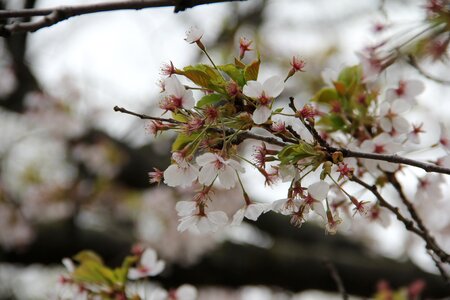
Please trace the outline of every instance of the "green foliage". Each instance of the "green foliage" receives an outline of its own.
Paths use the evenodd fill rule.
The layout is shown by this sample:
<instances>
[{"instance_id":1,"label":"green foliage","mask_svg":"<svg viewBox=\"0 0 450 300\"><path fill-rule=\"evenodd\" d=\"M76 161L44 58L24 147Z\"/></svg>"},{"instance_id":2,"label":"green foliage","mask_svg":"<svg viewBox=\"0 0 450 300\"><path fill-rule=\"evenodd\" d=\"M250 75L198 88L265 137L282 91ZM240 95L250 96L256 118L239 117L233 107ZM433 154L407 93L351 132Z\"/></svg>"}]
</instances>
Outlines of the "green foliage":
<instances>
[{"instance_id":1,"label":"green foliage","mask_svg":"<svg viewBox=\"0 0 450 300\"><path fill-rule=\"evenodd\" d=\"M257 80L259 72L259 69L261 61L258 57L258 59L252 62L244 68L244 77L246 81L255 80Z\"/></svg>"},{"instance_id":2,"label":"green foliage","mask_svg":"<svg viewBox=\"0 0 450 300\"><path fill-rule=\"evenodd\" d=\"M197 103L196 106L200 108L205 106L208 105L213 105L219 102L223 99L224 99L224 96L220 94L211 94L203 96Z\"/></svg>"},{"instance_id":3,"label":"green foliage","mask_svg":"<svg viewBox=\"0 0 450 300\"><path fill-rule=\"evenodd\" d=\"M220 93L225 93L225 88L226 82L218 71L212 67L204 64L200 64L193 66L186 66L183 70L182 74L196 84L201 87L219 92Z\"/></svg>"},{"instance_id":4,"label":"green foliage","mask_svg":"<svg viewBox=\"0 0 450 300\"><path fill-rule=\"evenodd\" d=\"M172 152L181 150L189 143L193 141L197 138L199 134L195 133L190 135L187 135L183 133L179 133L177 137L172 145Z\"/></svg>"},{"instance_id":5,"label":"green foliage","mask_svg":"<svg viewBox=\"0 0 450 300\"><path fill-rule=\"evenodd\" d=\"M299 144L295 145L290 145L283 148L278 154L278 158L281 162L281 164L289 164L296 165L298 161L309 158L316 167L323 161L324 155L323 151L318 151L315 147L303 141L302 140Z\"/></svg>"},{"instance_id":6,"label":"green foliage","mask_svg":"<svg viewBox=\"0 0 450 300\"><path fill-rule=\"evenodd\" d=\"M135 256L130 256L126 257L121 267L112 269L104 265L103 261L96 253L86 250L77 254L74 258L79 264L71 275L75 283L83 285L97 286L101 290L107 293L121 292L124 290L127 279L128 269L139 259Z\"/></svg>"},{"instance_id":7,"label":"green foliage","mask_svg":"<svg viewBox=\"0 0 450 300\"><path fill-rule=\"evenodd\" d=\"M370 126L373 122L373 117L369 110L370 105L375 101L378 93L368 90L362 79L362 70L360 65L344 68L339 74L337 80L333 82L333 87L322 88L311 100L312 101L329 107L329 113L323 115L317 123L323 130L330 132L342 131L346 133L353 134L363 126Z\"/></svg>"},{"instance_id":8,"label":"green foliage","mask_svg":"<svg viewBox=\"0 0 450 300\"><path fill-rule=\"evenodd\" d=\"M226 65L221 65L217 66L220 70L224 72L241 87L245 85L246 81L243 70L237 66L233 64L224 64Z\"/></svg>"}]
</instances>

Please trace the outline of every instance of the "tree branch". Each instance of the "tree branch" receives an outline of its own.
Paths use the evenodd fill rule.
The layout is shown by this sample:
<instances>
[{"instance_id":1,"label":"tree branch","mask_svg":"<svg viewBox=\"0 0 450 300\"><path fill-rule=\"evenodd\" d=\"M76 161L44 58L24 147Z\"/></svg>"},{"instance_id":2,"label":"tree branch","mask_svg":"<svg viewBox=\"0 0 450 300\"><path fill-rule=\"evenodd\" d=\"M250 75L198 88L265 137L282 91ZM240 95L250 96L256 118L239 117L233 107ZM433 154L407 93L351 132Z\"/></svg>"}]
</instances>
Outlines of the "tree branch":
<instances>
[{"instance_id":1,"label":"tree branch","mask_svg":"<svg viewBox=\"0 0 450 300\"><path fill-rule=\"evenodd\" d=\"M426 236L423 230L416 227L413 221L407 218L401 214L399 208L392 205L384 199L384 198L379 192L376 185L370 185L357 177L353 176L350 180L359 184L368 190L372 192L378 200L380 205L388 209L395 214L398 220L404 224L406 229L414 233L424 240L426 244L426 248L431 250L439 257L442 262L450 263L450 256L444 251L435 243L431 242Z\"/></svg>"},{"instance_id":2,"label":"tree branch","mask_svg":"<svg viewBox=\"0 0 450 300\"><path fill-rule=\"evenodd\" d=\"M277 145L283 147L287 146L288 144L275 138L271 137L267 137L258 135L246 131L238 134L236 138L238 144L246 139L252 139L261 141L265 142L269 144ZM114 111L132 115L140 118L141 119L146 119L177 124L185 124L184 122L178 121L173 119L159 118L133 112L121 107L115 106ZM234 129L229 128L225 130L227 135L232 135L236 133ZM209 130L221 133L224 131L219 128L209 128Z\"/></svg>"},{"instance_id":3,"label":"tree branch","mask_svg":"<svg viewBox=\"0 0 450 300\"><path fill-rule=\"evenodd\" d=\"M434 237L430 233L428 229L424 224L423 221L417 213L413 205L409 200L404 192L402 187L393 173L387 173L387 177L389 181L399 194L401 200L406 207L412 218L416 223L419 228L423 233L423 238L427 244L427 248L430 250L437 251L432 248L428 248L428 245L435 245L435 248L440 250L441 249L438 245ZM442 253L436 253L440 258L444 257L448 258L442 262L449 262L449 255L444 252ZM444 279L449 279L444 277Z\"/></svg>"},{"instance_id":4,"label":"tree branch","mask_svg":"<svg viewBox=\"0 0 450 300\"><path fill-rule=\"evenodd\" d=\"M120 10L139 10L148 8L165 7L174 6L174 13L200 5L224 2L245 1L243 0L127 0L129 1L97 3L91 4L67 6L63 6L51 8L31 9L5 10L0 10L0 19L5 19L31 17L41 17L40 19L32 21L21 21L4 25L0 27L0 36L9 36L13 34L28 32L34 32L40 29L51 26L57 23L75 16L101 12Z\"/></svg>"}]
</instances>

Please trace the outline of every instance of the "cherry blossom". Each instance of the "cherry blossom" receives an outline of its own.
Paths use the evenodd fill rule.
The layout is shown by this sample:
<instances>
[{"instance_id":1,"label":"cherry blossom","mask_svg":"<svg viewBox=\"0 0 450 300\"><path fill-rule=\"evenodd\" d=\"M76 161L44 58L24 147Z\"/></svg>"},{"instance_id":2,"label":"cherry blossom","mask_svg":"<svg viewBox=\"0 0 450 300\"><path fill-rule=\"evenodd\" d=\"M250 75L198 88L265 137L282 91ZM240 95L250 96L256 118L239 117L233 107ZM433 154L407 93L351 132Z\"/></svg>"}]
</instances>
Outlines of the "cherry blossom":
<instances>
[{"instance_id":1,"label":"cherry blossom","mask_svg":"<svg viewBox=\"0 0 450 300\"><path fill-rule=\"evenodd\" d=\"M232 159L225 160L222 156L214 153L206 153L197 157L196 161L201 168L198 179L200 183L206 185L211 185L217 176L222 185L227 189L233 188L238 179L236 172L244 173L245 169L236 161Z\"/></svg>"},{"instance_id":2,"label":"cherry blossom","mask_svg":"<svg viewBox=\"0 0 450 300\"><path fill-rule=\"evenodd\" d=\"M415 97L423 92L425 87L422 81L416 80L400 80L397 88L391 88L386 91L386 100L393 101L399 98L405 100L414 104L416 103Z\"/></svg>"},{"instance_id":3,"label":"cherry blossom","mask_svg":"<svg viewBox=\"0 0 450 300\"><path fill-rule=\"evenodd\" d=\"M164 172L164 182L168 185L173 187L177 186L186 187L190 186L197 178L199 175L198 169L187 161L182 153L178 152L174 152L172 155L172 158L175 162L167 168Z\"/></svg>"},{"instance_id":4,"label":"cherry blossom","mask_svg":"<svg viewBox=\"0 0 450 300\"><path fill-rule=\"evenodd\" d=\"M152 168L155 170L152 172L148 172L149 179L149 183L158 183L158 184L163 180L164 174L162 171L156 168Z\"/></svg>"},{"instance_id":5,"label":"cherry blossom","mask_svg":"<svg viewBox=\"0 0 450 300\"><path fill-rule=\"evenodd\" d=\"M193 201L178 201L175 207L177 211L177 214L181 217L189 216L193 215L197 208L197 202Z\"/></svg>"},{"instance_id":6,"label":"cherry blossom","mask_svg":"<svg viewBox=\"0 0 450 300\"><path fill-rule=\"evenodd\" d=\"M385 208L381 207L377 204L374 204L368 211L367 217L368 217L370 221L378 222L382 227L387 228L390 224L391 220L389 211Z\"/></svg>"},{"instance_id":7,"label":"cherry blossom","mask_svg":"<svg viewBox=\"0 0 450 300\"><path fill-rule=\"evenodd\" d=\"M250 220L255 221L258 219L261 214L265 213L271 209L272 205L272 203L252 203L250 204L245 206L240 209L234 214L233 219L231 225L233 226L240 225L243 220L244 217Z\"/></svg>"},{"instance_id":8,"label":"cherry blossom","mask_svg":"<svg viewBox=\"0 0 450 300\"><path fill-rule=\"evenodd\" d=\"M150 276L155 276L161 273L165 266L165 262L161 260L157 260L157 256L156 251L148 247L143 253L138 264L137 268L130 268L128 272L128 279L134 280Z\"/></svg>"},{"instance_id":9,"label":"cherry blossom","mask_svg":"<svg viewBox=\"0 0 450 300\"><path fill-rule=\"evenodd\" d=\"M228 217L224 212L220 211L211 211L213 212L196 213L198 214L187 215L181 218L178 227L177 226L178 231L183 232L189 229L190 231L202 233L215 232L220 228L226 225L228 221Z\"/></svg>"},{"instance_id":10,"label":"cherry blossom","mask_svg":"<svg viewBox=\"0 0 450 300\"><path fill-rule=\"evenodd\" d=\"M326 233L332 235L336 234L337 230L337 228L343 221L339 216L338 211L335 211L333 214L331 211L327 211L326 215L327 219L326 217L327 222L325 226Z\"/></svg>"},{"instance_id":11,"label":"cherry blossom","mask_svg":"<svg viewBox=\"0 0 450 300\"><path fill-rule=\"evenodd\" d=\"M380 127L386 132L390 132L393 130L399 134L407 133L409 131L410 125L408 121L402 116L410 107L408 103L403 100L399 99L392 102L393 103L387 102L383 102L380 107Z\"/></svg>"},{"instance_id":12,"label":"cherry blossom","mask_svg":"<svg viewBox=\"0 0 450 300\"><path fill-rule=\"evenodd\" d=\"M191 44L200 41L204 33L204 31L195 26L192 26L186 33L185 41Z\"/></svg>"},{"instance_id":13,"label":"cherry blossom","mask_svg":"<svg viewBox=\"0 0 450 300\"><path fill-rule=\"evenodd\" d=\"M165 110L174 111L183 108L188 110L193 108L195 104L195 100L193 94L191 90L187 90L175 76L165 78L164 83L165 91L166 95L160 104L160 107Z\"/></svg>"},{"instance_id":14,"label":"cherry blossom","mask_svg":"<svg viewBox=\"0 0 450 300\"><path fill-rule=\"evenodd\" d=\"M276 212L285 215L291 215L295 213L300 207L302 203L302 201L297 197L290 197L292 198L287 198L274 201L272 205L271 209Z\"/></svg>"},{"instance_id":15,"label":"cherry blossom","mask_svg":"<svg viewBox=\"0 0 450 300\"><path fill-rule=\"evenodd\" d=\"M418 201L429 201L430 199L439 200L443 198L443 193L442 189L443 177L438 174L434 174L430 173L420 178L418 183L415 198Z\"/></svg>"},{"instance_id":16,"label":"cherry blossom","mask_svg":"<svg viewBox=\"0 0 450 300\"><path fill-rule=\"evenodd\" d=\"M381 59L377 57L376 56L373 52L373 51L368 52L370 53L357 52L356 54L360 60L363 70L364 77L364 81L369 82L375 81L383 69L383 64Z\"/></svg>"},{"instance_id":17,"label":"cherry blossom","mask_svg":"<svg viewBox=\"0 0 450 300\"><path fill-rule=\"evenodd\" d=\"M393 154L401 150L401 145L392 141L392 138L386 133L381 133L372 140L365 140L361 145L361 150L365 152L375 153L380 154ZM382 170L389 172L395 172L398 168L398 164L382 161L367 159L363 160L365 167L371 172L377 172L378 165Z\"/></svg>"},{"instance_id":18,"label":"cherry blossom","mask_svg":"<svg viewBox=\"0 0 450 300\"><path fill-rule=\"evenodd\" d=\"M243 93L247 96L258 100L257 107L253 113L253 121L257 124L262 124L266 122L270 117L272 112L271 110L271 106L273 99L279 96L283 90L284 86L283 79L278 76L273 76L268 79L262 84L256 81L248 81L243 89Z\"/></svg>"},{"instance_id":19,"label":"cherry blossom","mask_svg":"<svg viewBox=\"0 0 450 300\"><path fill-rule=\"evenodd\" d=\"M408 133L408 137L407 138L410 143L416 144L420 144L421 140L421 134L425 133L425 131L421 128L423 127L423 123L422 123L418 125L413 124L412 126L413 126L412 130Z\"/></svg>"},{"instance_id":20,"label":"cherry blossom","mask_svg":"<svg viewBox=\"0 0 450 300\"><path fill-rule=\"evenodd\" d=\"M447 151L450 151L450 140L448 132L446 127L442 124L441 125L441 130L439 142Z\"/></svg>"},{"instance_id":21,"label":"cherry blossom","mask_svg":"<svg viewBox=\"0 0 450 300\"><path fill-rule=\"evenodd\" d=\"M249 51L254 50L250 48L252 41L244 37L241 37L239 43L240 49L240 53L239 55L240 59L243 59L245 55L246 52Z\"/></svg>"},{"instance_id":22,"label":"cherry blossom","mask_svg":"<svg viewBox=\"0 0 450 300\"><path fill-rule=\"evenodd\" d=\"M308 190L308 194L304 200L304 202L310 206L314 212L321 216L322 218L326 219L326 214L323 206L322 201L323 200L327 197L329 189L329 184L324 181L320 181L310 185L307 190Z\"/></svg>"},{"instance_id":23,"label":"cherry blossom","mask_svg":"<svg viewBox=\"0 0 450 300\"><path fill-rule=\"evenodd\" d=\"M291 64L292 68L295 72L303 72L304 70L305 64L306 64L304 60L300 59L298 56L294 56L290 64Z\"/></svg>"}]
</instances>

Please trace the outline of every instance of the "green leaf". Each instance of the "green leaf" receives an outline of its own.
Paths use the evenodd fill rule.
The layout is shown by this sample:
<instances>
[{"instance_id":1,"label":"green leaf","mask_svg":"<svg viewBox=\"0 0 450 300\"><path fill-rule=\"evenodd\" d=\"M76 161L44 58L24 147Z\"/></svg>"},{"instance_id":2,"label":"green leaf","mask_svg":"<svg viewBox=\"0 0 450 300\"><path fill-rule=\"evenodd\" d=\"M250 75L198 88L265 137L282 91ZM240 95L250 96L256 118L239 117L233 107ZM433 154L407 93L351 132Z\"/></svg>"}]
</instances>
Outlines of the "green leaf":
<instances>
[{"instance_id":1,"label":"green leaf","mask_svg":"<svg viewBox=\"0 0 450 300\"><path fill-rule=\"evenodd\" d=\"M217 91L222 92L224 87L226 83L219 72L215 69L207 65L203 64L192 66L186 66L183 70L183 75L190 79L193 82L199 86L209 89Z\"/></svg>"},{"instance_id":2,"label":"green leaf","mask_svg":"<svg viewBox=\"0 0 450 300\"><path fill-rule=\"evenodd\" d=\"M277 114L282 112L284 108L280 107L282 108L278 108L273 111L273 114Z\"/></svg>"},{"instance_id":3,"label":"green leaf","mask_svg":"<svg viewBox=\"0 0 450 300\"><path fill-rule=\"evenodd\" d=\"M197 103L196 106L198 107L202 107L206 105L213 105L218 102L224 98L224 96L219 94L209 94L211 95L206 95L201 98Z\"/></svg>"},{"instance_id":4,"label":"green leaf","mask_svg":"<svg viewBox=\"0 0 450 300\"><path fill-rule=\"evenodd\" d=\"M324 88L320 90L311 100L312 101L325 104L330 104L334 101L339 101L340 98L338 94L335 89L331 88Z\"/></svg>"},{"instance_id":5,"label":"green leaf","mask_svg":"<svg viewBox=\"0 0 450 300\"><path fill-rule=\"evenodd\" d=\"M245 67L244 72L244 77L246 81L255 80L257 80L261 61L258 59L257 59Z\"/></svg>"},{"instance_id":6,"label":"green leaf","mask_svg":"<svg viewBox=\"0 0 450 300\"><path fill-rule=\"evenodd\" d=\"M103 259L94 252L89 250L83 250L74 256L73 259L77 261L81 264L91 261L96 262L99 264L103 264Z\"/></svg>"},{"instance_id":7,"label":"green leaf","mask_svg":"<svg viewBox=\"0 0 450 300\"><path fill-rule=\"evenodd\" d=\"M127 278L128 272L130 267L138 261L138 257L136 256L127 256L122 263L122 265L120 268L116 268L114 271L116 279L122 284L125 284L127 280Z\"/></svg>"},{"instance_id":8,"label":"green leaf","mask_svg":"<svg viewBox=\"0 0 450 300\"><path fill-rule=\"evenodd\" d=\"M196 138L196 137L200 134L196 133L189 135L187 135L183 133L179 133L177 137L172 145L172 151L177 151L182 149L189 143L195 140Z\"/></svg>"},{"instance_id":9,"label":"green leaf","mask_svg":"<svg viewBox=\"0 0 450 300\"><path fill-rule=\"evenodd\" d=\"M85 261L74 271L72 275L74 280L81 283L102 284L109 286L113 285L116 282L114 272L110 269L99 263L95 261Z\"/></svg>"},{"instance_id":10,"label":"green leaf","mask_svg":"<svg viewBox=\"0 0 450 300\"><path fill-rule=\"evenodd\" d=\"M177 121L182 122L187 122L188 120L188 119L185 115L178 113L176 113L172 112L172 118Z\"/></svg>"},{"instance_id":11,"label":"green leaf","mask_svg":"<svg viewBox=\"0 0 450 300\"><path fill-rule=\"evenodd\" d=\"M355 87L361 83L362 77L362 70L361 66L357 65L356 66L348 67L343 69L340 73L337 81L345 85L348 93L353 93Z\"/></svg>"},{"instance_id":12,"label":"green leaf","mask_svg":"<svg viewBox=\"0 0 450 300\"><path fill-rule=\"evenodd\" d=\"M347 125L342 117L338 115L334 114L330 114L321 117L317 124L323 126L326 131L328 131L332 132L341 130L346 131L348 130Z\"/></svg>"},{"instance_id":13,"label":"green leaf","mask_svg":"<svg viewBox=\"0 0 450 300\"><path fill-rule=\"evenodd\" d=\"M323 154L316 151L314 147L309 144L305 142L301 142L297 145L290 145L285 147L278 153L278 157L282 164L295 164L300 160L305 158L318 156Z\"/></svg>"},{"instance_id":14,"label":"green leaf","mask_svg":"<svg viewBox=\"0 0 450 300\"><path fill-rule=\"evenodd\" d=\"M227 65L222 65L218 66L218 69L222 70L224 72L240 86L243 87L241 86L245 85L245 79L241 69L232 64L225 64Z\"/></svg>"},{"instance_id":15,"label":"green leaf","mask_svg":"<svg viewBox=\"0 0 450 300\"><path fill-rule=\"evenodd\" d=\"M240 69L244 69L245 68L245 64L237 58L234 59L235 63L235 66Z\"/></svg>"}]
</instances>

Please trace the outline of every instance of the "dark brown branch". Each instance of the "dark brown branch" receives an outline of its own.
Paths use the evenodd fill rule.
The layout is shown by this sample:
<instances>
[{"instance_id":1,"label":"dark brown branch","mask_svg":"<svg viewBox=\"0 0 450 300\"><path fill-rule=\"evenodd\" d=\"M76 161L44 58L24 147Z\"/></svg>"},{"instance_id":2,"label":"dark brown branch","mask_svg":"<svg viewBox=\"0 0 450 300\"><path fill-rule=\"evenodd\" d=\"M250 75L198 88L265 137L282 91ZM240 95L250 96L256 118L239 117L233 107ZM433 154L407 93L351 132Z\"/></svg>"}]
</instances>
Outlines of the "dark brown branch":
<instances>
[{"instance_id":1,"label":"dark brown branch","mask_svg":"<svg viewBox=\"0 0 450 300\"><path fill-rule=\"evenodd\" d=\"M416 223L419 228L423 233L423 238L427 244L427 248L430 250L437 251L433 249L439 249L442 253L436 253L441 259L444 258L443 262L450 262L450 256L444 251L439 247L434 237L430 233L424 224L423 221L417 213L413 205L409 200L404 192L402 187L395 176L396 175L391 173L386 175L389 181L398 193L402 202L406 207L412 218ZM428 248L428 245L433 245L436 246L432 248Z\"/></svg>"},{"instance_id":2,"label":"dark brown branch","mask_svg":"<svg viewBox=\"0 0 450 300\"><path fill-rule=\"evenodd\" d=\"M9 36L13 34L28 32L34 32L40 29L51 26L57 23L75 16L101 12L120 10L139 10L148 8L165 7L173 6L175 12L177 12L200 5L224 2L244 1L242 0L155 0L127 0L129 1L112 2L89 4L84 5L64 6L51 8L33 9L5 10L0 10L0 19L6 19L38 16L40 19L25 22L21 21L14 23L3 25L0 29L0 36Z\"/></svg>"},{"instance_id":3,"label":"dark brown branch","mask_svg":"<svg viewBox=\"0 0 450 300\"><path fill-rule=\"evenodd\" d=\"M392 155L388 155L373 153L367 153L355 151L347 149L339 149L332 147L329 149L334 152L335 151L339 151L343 153L344 157L350 157L370 159L390 162L395 163L403 164L420 168L428 172L432 172L445 174L450 175L450 169L440 166L434 164L426 163L407 158L396 155L396 154Z\"/></svg>"},{"instance_id":4,"label":"dark brown branch","mask_svg":"<svg viewBox=\"0 0 450 300\"><path fill-rule=\"evenodd\" d=\"M184 123L173 119L167 118L161 118L149 116L144 114L140 114L135 112L133 112L121 107L115 106L113 109L114 111L132 115L140 118L141 119L155 120L156 121L171 123L176 124L182 124Z\"/></svg>"},{"instance_id":5,"label":"dark brown branch","mask_svg":"<svg viewBox=\"0 0 450 300\"><path fill-rule=\"evenodd\" d=\"M302 122L314 138L327 152L331 154L337 151L341 152L346 157L350 157L370 159L395 163L403 164L420 168L428 172L432 172L445 174L450 175L450 168L447 168L433 164L418 161L399 156L395 154L391 155L387 155L374 153L368 153L356 151L351 150L342 148L338 148L330 146L327 141L322 138L313 125L301 119ZM289 106L295 113L297 110L294 104L294 98L290 97L290 102Z\"/></svg>"},{"instance_id":6,"label":"dark brown branch","mask_svg":"<svg viewBox=\"0 0 450 300\"><path fill-rule=\"evenodd\" d=\"M270 144L276 145L284 147L288 145L284 142L272 137L268 137L260 136L246 131L241 133L237 134L236 139L238 144L246 139L251 139L263 141ZM145 119L158 121L176 124L185 124L185 123L173 119L159 118L133 112L121 107L115 106L114 111L123 113L135 116L141 119ZM232 129L226 129L226 135L234 135L236 131ZM208 130L215 131L221 133L224 131L219 128L211 128Z\"/></svg>"},{"instance_id":7,"label":"dark brown branch","mask_svg":"<svg viewBox=\"0 0 450 300\"><path fill-rule=\"evenodd\" d=\"M407 218L401 214L399 208L392 205L384 199L384 198L379 192L376 185L370 185L358 178L359 177L354 176L350 180L359 184L364 187L368 190L372 192L378 200L380 205L388 209L395 214L398 220L404 224L406 229L414 233L424 240L426 244L426 248L433 251L440 258L442 262L450 263L450 258L448 254L439 247L436 243L432 243L429 239L426 238L426 234L421 229L416 227L413 221Z\"/></svg>"}]
</instances>

